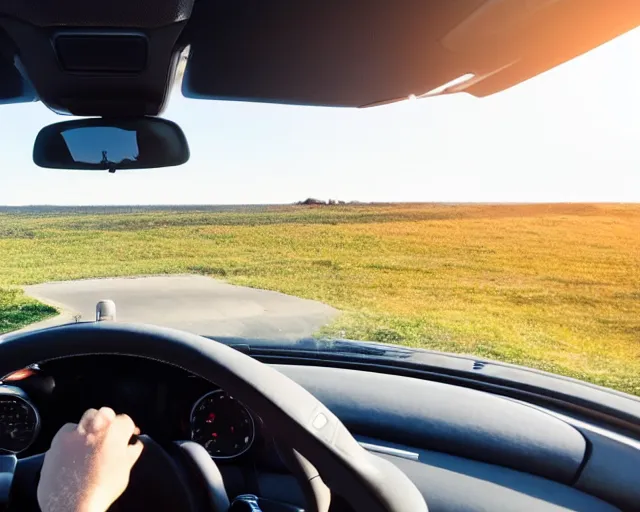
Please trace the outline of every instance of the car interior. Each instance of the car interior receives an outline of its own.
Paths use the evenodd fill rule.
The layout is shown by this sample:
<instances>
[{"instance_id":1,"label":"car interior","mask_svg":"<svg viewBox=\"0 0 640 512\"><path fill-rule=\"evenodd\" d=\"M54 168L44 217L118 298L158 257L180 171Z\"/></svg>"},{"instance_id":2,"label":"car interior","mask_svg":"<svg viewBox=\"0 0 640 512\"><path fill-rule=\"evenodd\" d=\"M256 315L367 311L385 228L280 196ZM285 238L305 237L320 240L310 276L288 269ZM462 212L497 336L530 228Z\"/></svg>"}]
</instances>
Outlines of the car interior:
<instances>
[{"instance_id":1,"label":"car interior","mask_svg":"<svg viewBox=\"0 0 640 512\"><path fill-rule=\"evenodd\" d=\"M131 416L141 428L145 451L132 472L130 486L110 510L263 511L544 511L576 510L587 511L640 510L640 402L636 397L540 371L428 351L417 354L393 346L363 344L361 348L325 353L311 341L292 346L255 347L247 340L216 340L180 331L103 319L0 337L0 506L0 510L37 511L36 490L44 455L56 431L90 407L108 405ZM177 126L160 118L185 63L180 92L195 101L212 100L282 103L296 105L367 108L412 98L463 92L479 97L499 93L588 51L640 25L640 3L636 0L404 0L392 3L379 1L197 0L0 1L0 104L40 101L58 114L92 117L46 127L35 142L34 161L48 168L78 159L59 143L67 130L114 128L137 131L139 154L114 157L99 151L91 167L108 170L181 164L189 157L186 139Z\"/></svg>"}]
</instances>

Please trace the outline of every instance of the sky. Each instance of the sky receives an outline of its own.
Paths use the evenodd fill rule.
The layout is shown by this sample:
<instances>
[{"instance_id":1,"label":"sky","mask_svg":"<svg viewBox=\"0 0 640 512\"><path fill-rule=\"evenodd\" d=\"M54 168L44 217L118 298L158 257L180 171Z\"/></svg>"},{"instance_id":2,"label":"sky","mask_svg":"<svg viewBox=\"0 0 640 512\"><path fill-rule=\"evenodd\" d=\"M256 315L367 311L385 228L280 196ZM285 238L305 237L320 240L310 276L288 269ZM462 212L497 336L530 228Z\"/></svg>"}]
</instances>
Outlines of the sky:
<instances>
[{"instance_id":1,"label":"sky","mask_svg":"<svg viewBox=\"0 0 640 512\"><path fill-rule=\"evenodd\" d=\"M191 161L180 167L110 173L41 169L32 164L32 145L40 127L63 120L40 103L0 106L0 121L4 126L0 143L0 205L182 204L249 204L290 203L310 197L350 201L543 202L573 201L640 202L640 30L635 30L578 58L507 91L482 99L463 94L409 101L370 109L344 109L187 100L176 90L163 116L180 124L190 142Z\"/></svg>"}]
</instances>

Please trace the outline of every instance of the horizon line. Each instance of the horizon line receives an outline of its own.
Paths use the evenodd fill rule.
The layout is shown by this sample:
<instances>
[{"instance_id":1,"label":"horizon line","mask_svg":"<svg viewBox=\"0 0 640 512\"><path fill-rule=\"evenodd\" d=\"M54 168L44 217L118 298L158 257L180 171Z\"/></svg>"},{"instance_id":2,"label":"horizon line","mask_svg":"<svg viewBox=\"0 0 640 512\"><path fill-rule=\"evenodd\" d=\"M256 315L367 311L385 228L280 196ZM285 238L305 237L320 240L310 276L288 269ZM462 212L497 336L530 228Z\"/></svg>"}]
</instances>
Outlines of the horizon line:
<instances>
[{"instance_id":1,"label":"horizon line","mask_svg":"<svg viewBox=\"0 0 640 512\"><path fill-rule=\"evenodd\" d=\"M299 202L277 203L156 203L134 204L45 204L26 204L16 205L0 204L0 209L35 208L126 208L181 207L254 207L277 206L345 206L372 205L498 205L558 205L562 204L583 205L640 205L640 201L349 201L335 204L321 203L314 205L304 205Z\"/></svg>"}]
</instances>

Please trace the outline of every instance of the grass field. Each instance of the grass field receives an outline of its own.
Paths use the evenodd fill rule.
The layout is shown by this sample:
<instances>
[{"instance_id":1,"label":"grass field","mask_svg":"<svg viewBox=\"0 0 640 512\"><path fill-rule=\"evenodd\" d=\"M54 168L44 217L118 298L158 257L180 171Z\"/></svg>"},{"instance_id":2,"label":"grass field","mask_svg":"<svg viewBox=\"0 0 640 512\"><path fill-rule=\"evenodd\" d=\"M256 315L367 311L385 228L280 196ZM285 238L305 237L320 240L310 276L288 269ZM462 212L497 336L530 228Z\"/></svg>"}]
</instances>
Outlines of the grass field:
<instances>
[{"instance_id":1,"label":"grass field","mask_svg":"<svg viewBox=\"0 0 640 512\"><path fill-rule=\"evenodd\" d=\"M269 289L326 302L345 312L320 334L403 344L469 354L536 367L640 395L640 205L359 205L323 207L178 208L155 211L144 209L5 209L0 215L0 330L9 330L53 313L50 308L31 302L15 290L21 285L46 281L96 277L190 272L205 274L237 284Z\"/></svg>"}]
</instances>

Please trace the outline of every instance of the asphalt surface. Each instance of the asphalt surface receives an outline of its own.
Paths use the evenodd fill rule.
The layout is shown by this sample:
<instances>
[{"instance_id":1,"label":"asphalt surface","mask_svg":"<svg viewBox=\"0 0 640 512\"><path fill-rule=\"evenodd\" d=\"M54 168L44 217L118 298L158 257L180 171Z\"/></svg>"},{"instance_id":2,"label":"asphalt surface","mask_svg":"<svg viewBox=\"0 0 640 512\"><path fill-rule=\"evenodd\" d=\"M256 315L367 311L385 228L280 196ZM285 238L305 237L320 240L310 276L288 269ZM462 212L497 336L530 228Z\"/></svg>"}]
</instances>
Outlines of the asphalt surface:
<instances>
[{"instance_id":1,"label":"asphalt surface","mask_svg":"<svg viewBox=\"0 0 640 512\"><path fill-rule=\"evenodd\" d=\"M204 276L180 275L130 278L96 279L47 283L25 287L25 293L31 297L59 308L63 312L58 317L30 326L26 329L41 328L70 322L77 318L82 321L95 320L95 308L98 301L108 299L115 301L118 321L147 323L174 328L209 336L294 340L310 336L337 316L338 311L322 303L290 296L275 292L231 285Z\"/></svg>"}]
</instances>

